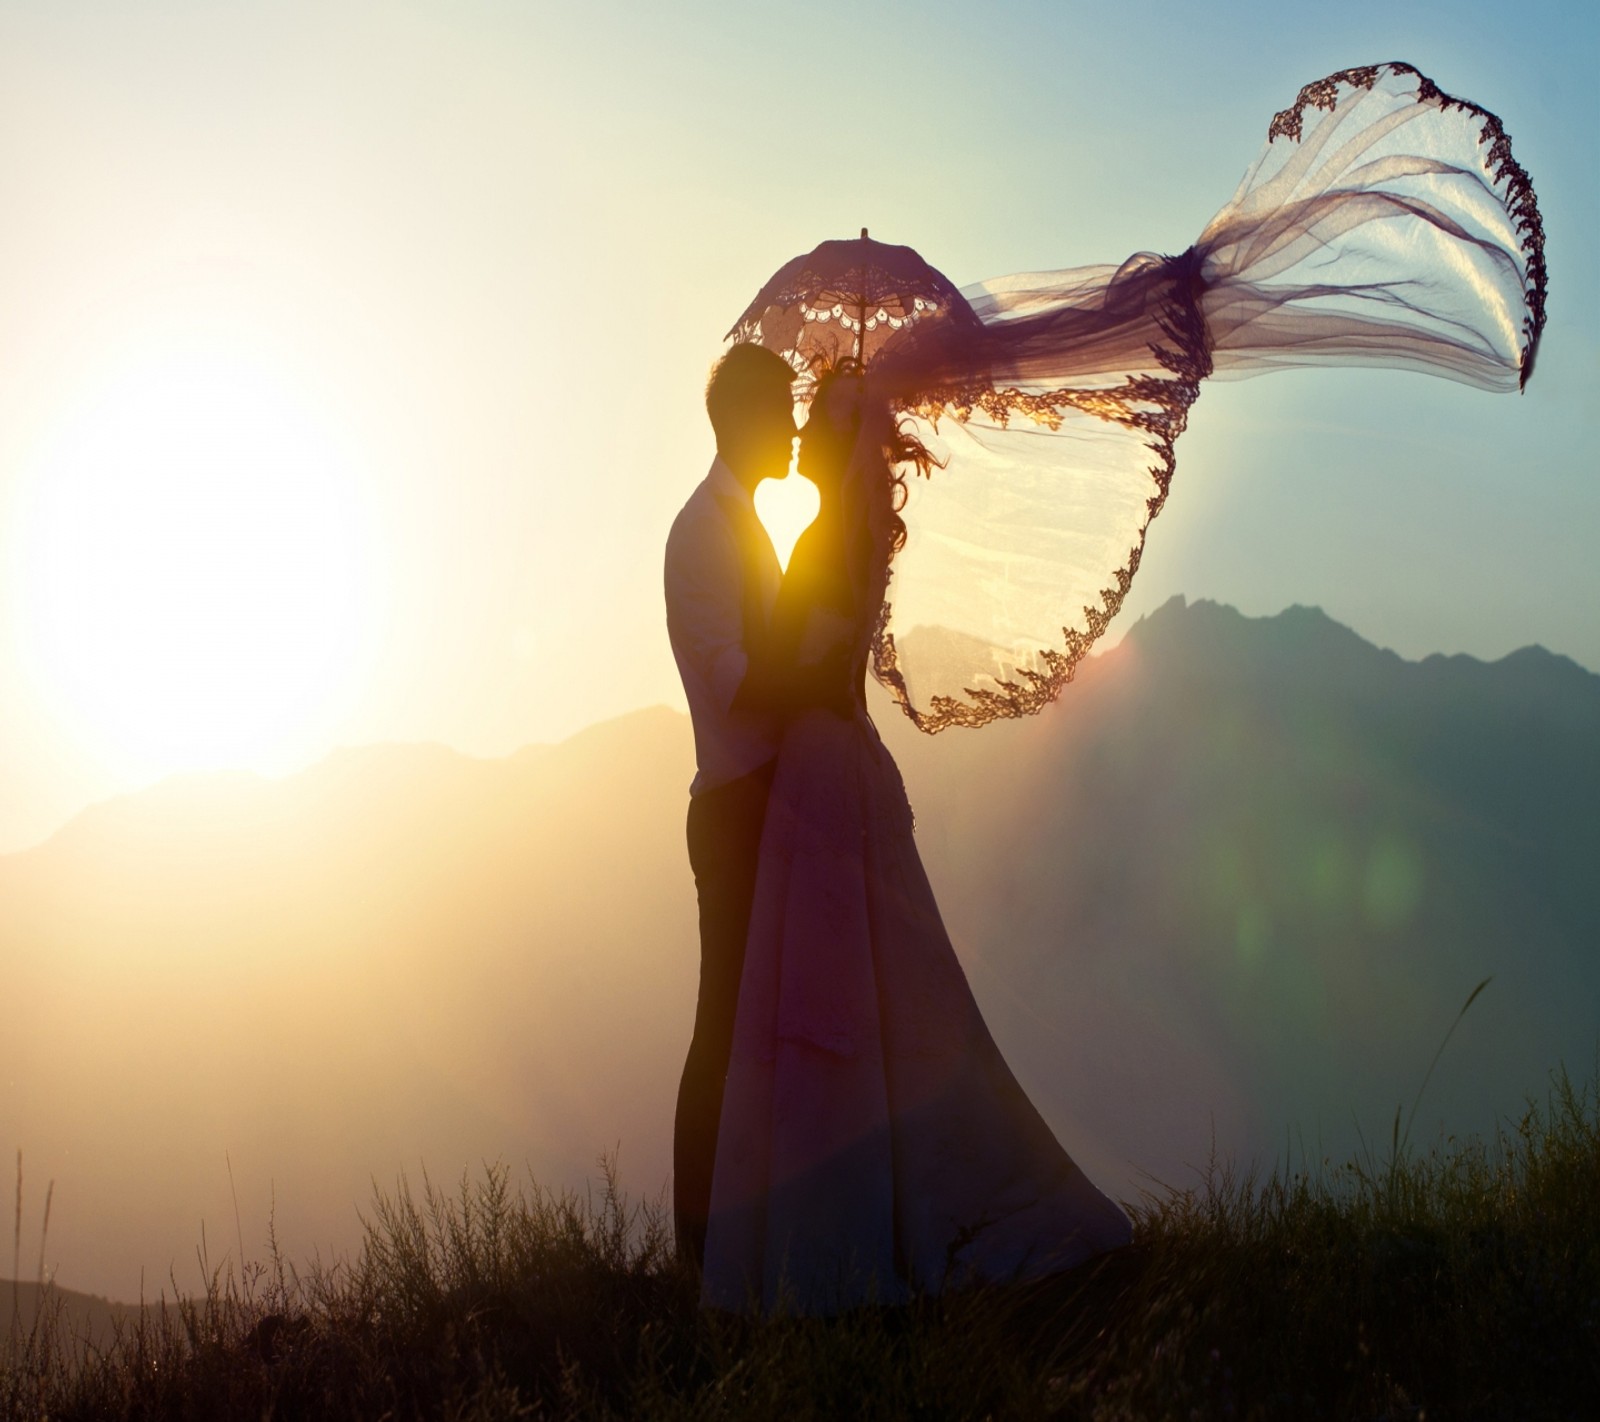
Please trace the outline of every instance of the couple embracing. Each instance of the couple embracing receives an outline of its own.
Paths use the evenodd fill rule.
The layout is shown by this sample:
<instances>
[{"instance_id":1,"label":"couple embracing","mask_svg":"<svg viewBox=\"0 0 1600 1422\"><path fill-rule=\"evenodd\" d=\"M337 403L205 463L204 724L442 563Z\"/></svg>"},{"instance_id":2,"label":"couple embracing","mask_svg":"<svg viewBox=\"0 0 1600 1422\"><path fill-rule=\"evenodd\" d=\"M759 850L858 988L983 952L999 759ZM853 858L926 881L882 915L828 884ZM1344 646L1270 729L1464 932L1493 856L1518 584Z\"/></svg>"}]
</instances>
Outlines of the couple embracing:
<instances>
[{"instance_id":1,"label":"couple embracing","mask_svg":"<svg viewBox=\"0 0 1600 1422\"><path fill-rule=\"evenodd\" d=\"M820 508L783 573L752 501L758 483L785 474L796 430L792 366L760 344L735 344L714 367L705 395L718 457L675 521L666 548L667 627L693 718L697 765L688 818L688 849L699 901L701 977L693 1036L677 1100L674 1203L680 1249L700 1267L706 1305L824 1313L966 1283L1039 1277L1129 1242L1130 1222L1067 1156L1016 1081L987 1031L942 923L916 848L903 782L867 713L864 681L893 556L903 541L903 469L929 457L849 361L814 378L798 467L819 489Z\"/></svg>"},{"instance_id":2,"label":"couple embracing","mask_svg":"<svg viewBox=\"0 0 1600 1422\"><path fill-rule=\"evenodd\" d=\"M692 712L698 765L687 826L703 940L699 1006L676 1114L675 1209L681 1247L700 1267L708 1306L829 1312L960 1284L1047 1275L1130 1240L1129 1219L1067 1157L1002 1060L952 950L917 851L902 781L865 710L868 662L923 731L1035 713L1057 695L1122 604L1174 475L1176 442L1204 380L1302 366L1362 366L1427 372L1490 390L1521 390L1532 373L1545 318L1544 233L1531 181L1497 116L1396 61L1340 71L1306 86L1268 125L1266 144L1233 196L1183 254L993 279L959 291L911 249L870 241L828 241L779 269L742 316L706 391L719 457L674 524L666 558L667 625ZM895 410L948 416L960 436L940 483L993 496L918 501L924 621L959 633L960 654L930 658L892 640L889 568L906 537L904 471L934 462ZM820 489L821 509L781 574L751 497L762 478L783 475L795 432L793 366L810 366L800 469ZM825 368L848 328L856 359Z\"/></svg>"}]
</instances>

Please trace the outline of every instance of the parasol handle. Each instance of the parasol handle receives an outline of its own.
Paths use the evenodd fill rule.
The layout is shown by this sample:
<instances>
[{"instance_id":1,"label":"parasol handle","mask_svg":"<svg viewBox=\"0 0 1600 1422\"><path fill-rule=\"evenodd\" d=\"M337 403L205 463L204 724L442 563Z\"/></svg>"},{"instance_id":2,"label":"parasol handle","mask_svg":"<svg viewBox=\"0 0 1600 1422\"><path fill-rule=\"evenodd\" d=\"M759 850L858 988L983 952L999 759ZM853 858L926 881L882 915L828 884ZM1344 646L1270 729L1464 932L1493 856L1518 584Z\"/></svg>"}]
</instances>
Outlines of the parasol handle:
<instances>
[{"instance_id":1,"label":"parasol handle","mask_svg":"<svg viewBox=\"0 0 1600 1422\"><path fill-rule=\"evenodd\" d=\"M866 298L865 285L866 263L864 250L863 259L863 280L858 315L858 331L856 359L864 365L865 337L865 318ZM861 230L860 239L864 244L868 242L868 228L864 225Z\"/></svg>"}]
</instances>

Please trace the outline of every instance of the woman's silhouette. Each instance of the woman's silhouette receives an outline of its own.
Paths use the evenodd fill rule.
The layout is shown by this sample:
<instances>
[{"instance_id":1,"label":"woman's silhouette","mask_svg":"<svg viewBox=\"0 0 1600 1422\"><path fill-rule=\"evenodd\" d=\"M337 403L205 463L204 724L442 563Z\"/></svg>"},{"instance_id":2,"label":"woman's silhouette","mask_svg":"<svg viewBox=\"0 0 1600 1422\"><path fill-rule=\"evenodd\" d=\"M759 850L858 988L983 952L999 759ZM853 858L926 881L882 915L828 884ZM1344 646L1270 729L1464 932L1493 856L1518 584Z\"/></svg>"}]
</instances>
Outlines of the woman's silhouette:
<instances>
[{"instance_id":1,"label":"woman's silhouette","mask_svg":"<svg viewBox=\"0 0 1600 1422\"><path fill-rule=\"evenodd\" d=\"M1057 1270L1130 1240L1130 1223L1063 1151L1008 1069L986 1028L951 945L917 851L903 782L867 713L863 684L892 556L903 538L898 468L921 453L848 363L818 379L801 442L801 469L821 491L820 513L794 549L773 616L770 644L758 652L742 695L780 704L797 678L810 705L788 712L768 804L720 1127L704 1268L705 1302L828 1311L972 1279L1013 1279Z\"/></svg>"}]
</instances>

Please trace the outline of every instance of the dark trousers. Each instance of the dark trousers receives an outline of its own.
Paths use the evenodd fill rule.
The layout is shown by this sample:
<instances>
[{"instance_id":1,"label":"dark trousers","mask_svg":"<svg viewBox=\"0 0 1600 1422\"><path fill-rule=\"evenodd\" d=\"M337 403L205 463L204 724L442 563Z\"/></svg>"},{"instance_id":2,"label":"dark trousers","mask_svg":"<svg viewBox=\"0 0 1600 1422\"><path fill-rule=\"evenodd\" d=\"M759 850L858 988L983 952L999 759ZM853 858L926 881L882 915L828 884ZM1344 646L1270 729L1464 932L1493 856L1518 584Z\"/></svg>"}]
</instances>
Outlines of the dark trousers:
<instances>
[{"instance_id":1,"label":"dark trousers","mask_svg":"<svg viewBox=\"0 0 1600 1422\"><path fill-rule=\"evenodd\" d=\"M755 772L692 797L687 820L688 851L698 896L701 957L699 992L694 1028L677 1100L674 1139L674 1212L679 1251L699 1267L703 1261L719 1124L752 905L763 824L774 766L770 763Z\"/></svg>"}]
</instances>

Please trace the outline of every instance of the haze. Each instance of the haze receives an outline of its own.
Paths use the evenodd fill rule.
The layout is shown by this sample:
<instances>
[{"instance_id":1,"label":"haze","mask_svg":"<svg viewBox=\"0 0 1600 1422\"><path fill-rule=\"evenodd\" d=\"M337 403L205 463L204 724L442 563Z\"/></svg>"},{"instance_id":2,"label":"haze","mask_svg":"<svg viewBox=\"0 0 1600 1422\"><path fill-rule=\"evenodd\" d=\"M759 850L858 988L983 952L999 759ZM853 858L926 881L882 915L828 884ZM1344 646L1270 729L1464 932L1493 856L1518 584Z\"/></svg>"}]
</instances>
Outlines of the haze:
<instances>
[{"instance_id":1,"label":"haze","mask_svg":"<svg viewBox=\"0 0 1600 1422\"><path fill-rule=\"evenodd\" d=\"M0 9L0 711L0 980L12 1004L0 1147L30 1152L30 1230L46 1178L65 1180L57 1222L88 1281L129 1292L135 1267L232 1218L222 1157L234 1127L246 1230L265 1219L275 1178L301 1182L281 1217L303 1241L350 1237L372 1172L555 1141L532 1165L567 1179L614 1139L645 1163L662 1159L670 1089L629 1095L681 1049L693 990L692 893L678 837L688 764L679 707L659 587L664 534L713 453L700 398L724 332L775 267L824 238L858 232L913 245L956 282L1184 249L1228 196L1298 86L1348 64L1400 58L1502 116L1536 185L1548 235L1551 319L1528 393L1504 398L1415 376L1318 371L1207 387L1180 442L1174 488L1109 646L1177 592L1264 616L1304 603L1412 660L1439 651L1493 660L1533 643L1600 670L1600 96L1600 10L1557 0L1323 6L1008 4L679 4L159 3L11 0ZM454 754L510 758L461 843L446 812L471 765ZM912 792L933 801L957 782L939 764L993 753L949 736L921 747ZM540 750L628 713L635 781L619 778L603 738ZM85 1170L73 1122L115 1120L115 1168ZM351 769L408 742L404 803ZM223 1058L250 1084L248 1120L205 1077ZM228 874L207 878L207 817L233 825ZM1189 1124L1233 1101L1224 1077L1200 1074ZM617 854L616 879L562 858L597 843ZM1092 1138L1126 1180L1155 1157ZM276 777L307 827L301 840L273 819ZM152 1163L199 1192L179 1207ZM992 906L975 884L963 910L976 923ZM506 916L476 918L491 881ZM1019 745L1038 727L982 733ZM1425 1001L1460 1001L1453 976Z\"/></svg>"},{"instance_id":2,"label":"haze","mask_svg":"<svg viewBox=\"0 0 1600 1422\"><path fill-rule=\"evenodd\" d=\"M662 631L658 560L665 528L711 453L699 391L728 324L777 264L823 237L859 229L915 245L957 281L1183 247L1231 192L1275 112L1306 80L1360 59L1402 57L1503 114L1538 187L1550 236L1551 318L1537 380L1523 399L1495 399L1420 378L1317 373L1208 389L1179 450L1179 475L1122 625L1179 590L1265 613L1309 601L1408 656L1442 649L1495 657L1533 640L1600 667L1600 566L1588 549L1596 518L1596 183L1595 16L1570 5L1533 6L1509 34L1500 7L1358 5L1289 20L1279 6L1178 7L1126 34L1111 7L837 6L808 7L403 5L9 4L0 14L0 169L9 212L0 290L0 556L0 851L37 842L86 804L188 767L296 769L339 745L417 739L498 755L640 705L681 702Z\"/></svg>"}]
</instances>

